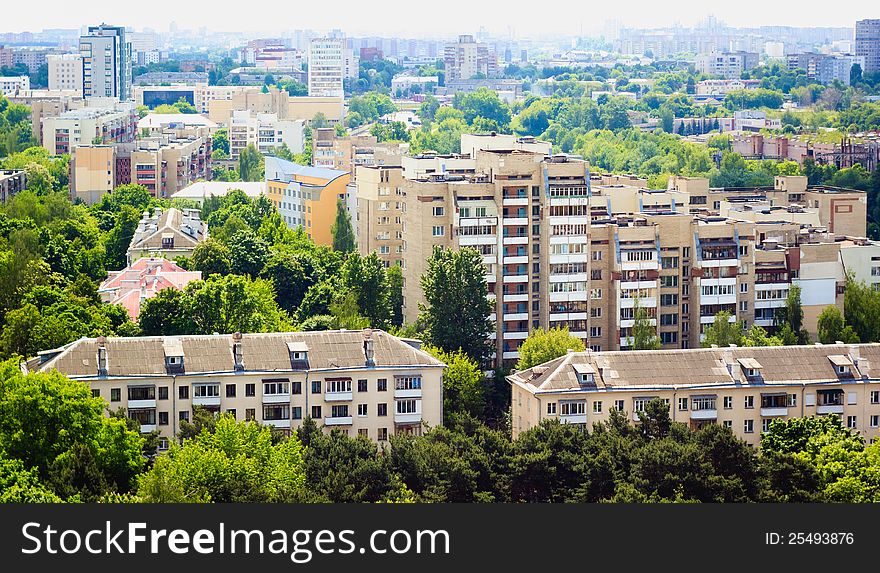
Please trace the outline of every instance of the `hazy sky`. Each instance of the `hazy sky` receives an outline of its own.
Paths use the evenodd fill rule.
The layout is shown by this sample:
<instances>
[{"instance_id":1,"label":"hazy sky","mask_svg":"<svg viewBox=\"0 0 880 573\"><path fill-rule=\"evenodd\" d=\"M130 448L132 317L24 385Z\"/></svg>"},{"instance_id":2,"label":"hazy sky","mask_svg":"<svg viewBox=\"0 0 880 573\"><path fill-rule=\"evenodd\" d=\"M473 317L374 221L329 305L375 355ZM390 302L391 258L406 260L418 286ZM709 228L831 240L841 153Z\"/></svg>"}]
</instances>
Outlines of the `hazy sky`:
<instances>
[{"instance_id":1,"label":"hazy sky","mask_svg":"<svg viewBox=\"0 0 880 573\"><path fill-rule=\"evenodd\" d=\"M309 0L206 0L193 2L164 0L96 0L73 3L68 0L32 0L28 2L10 2L3 10L0 31L38 31L45 28L72 28L101 22L166 31L172 19L181 29L193 29L203 26L219 31L266 31L308 28L319 30L339 28L351 35L392 35L402 37L435 37L476 31L481 25L496 34L507 34L511 29L520 37L547 33L576 34L581 30L586 34L601 33L607 20L614 19L632 27L662 27L678 22L686 26L693 25L709 13L732 26L780 25L803 26L853 26L856 19L880 18L880 4L875 0L845 0L836 4L821 3L819 10L811 7L812 2L769 2L765 0L740 0L733 2L709 3L704 0L628 0L591 2L587 0L524 1L520 0L334 0L313 2Z\"/></svg>"}]
</instances>

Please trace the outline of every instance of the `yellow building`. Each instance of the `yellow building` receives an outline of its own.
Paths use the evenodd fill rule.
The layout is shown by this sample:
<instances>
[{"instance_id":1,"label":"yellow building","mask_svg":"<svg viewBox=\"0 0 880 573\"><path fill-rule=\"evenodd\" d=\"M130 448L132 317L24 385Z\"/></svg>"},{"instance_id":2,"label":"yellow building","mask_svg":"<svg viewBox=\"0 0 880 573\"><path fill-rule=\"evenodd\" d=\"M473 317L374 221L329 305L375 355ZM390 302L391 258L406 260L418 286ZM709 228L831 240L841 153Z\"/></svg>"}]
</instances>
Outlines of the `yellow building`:
<instances>
[{"instance_id":1,"label":"yellow building","mask_svg":"<svg viewBox=\"0 0 880 573\"><path fill-rule=\"evenodd\" d=\"M346 171L324 168L305 166L268 155L265 159L265 172L267 196L276 208L287 225L292 228L303 226L312 240L321 245L332 245L331 227L336 217L338 200L342 199L347 208L353 210L352 202L354 198L347 188L352 176ZM352 216L353 228L357 220Z\"/></svg>"}]
</instances>

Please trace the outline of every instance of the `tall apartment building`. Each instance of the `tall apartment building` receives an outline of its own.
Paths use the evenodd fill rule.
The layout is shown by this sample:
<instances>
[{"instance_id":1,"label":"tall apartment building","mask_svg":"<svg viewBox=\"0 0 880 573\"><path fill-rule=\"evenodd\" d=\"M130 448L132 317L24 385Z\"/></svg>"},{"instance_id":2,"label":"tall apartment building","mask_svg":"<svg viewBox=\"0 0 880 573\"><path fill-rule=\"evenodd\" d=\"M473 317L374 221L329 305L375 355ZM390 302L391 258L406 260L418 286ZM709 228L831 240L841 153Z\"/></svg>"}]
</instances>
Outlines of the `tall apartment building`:
<instances>
[{"instance_id":1,"label":"tall apartment building","mask_svg":"<svg viewBox=\"0 0 880 573\"><path fill-rule=\"evenodd\" d=\"M353 200L349 196L349 186L351 174L347 171L301 165L272 156L265 156L266 195L279 212L285 223L291 228L302 226L314 242L323 245L332 245L332 235L330 230L337 213L337 203L340 198L350 210L353 226L356 226L356 214L351 212Z\"/></svg>"},{"instance_id":2,"label":"tall apartment building","mask_svg":"<svg viewBox=\"0 0 880 573\"><path fill-rule=\"evenodd\" d=\"M510 363L518 358L518 347L534 328L566 327L595 352L630 348L637 306L646 310L664 348L698 347L719 310L729 312L733 321L775 329L777 314L793 284L800 287L805 327L815 338L819 313L829 304L842 308L845 277L840 259L840 237L865 237L866 228L864 192L808 186L805 177L779 177L772 188L711 189L707 179L674 177L666 190L646 190L644 181L629 177L591 175L584 161L530 150L480 149L478 144L470 156L405 156L402 168L360 167L357 180L359 250L378 253L387 265L401 264L404 276L404 314L406 322L415 322L423 295L418 281L434 246L453 248L476 247L484 257L488 295L494 304L496 359Z\"/></svg>"},{"instance_id":3,"label":"tall apartment building","mask_svg":"<svg viewBox=\"0 0 880 573\"><path fill-rule=\"evenodd\" d=\"M343 81L346 75L345 43L343 39L325 38L317 38L310 41L308 61L308 80L309 96L328 97L344 97Z\"/></svg>"},{"instance_id":4,"label":"tall apartment building","mask_svg":"<svg viewBox=\"0 0 880 573\"><path fill-rule=\"evenodd\" d=\"M111 103L92 100L89 107L69 110L56 117L47 117L42 119L42 144L53 156L68 153L76 146L96 144L125 143L134 141L137 135L138 114L133 103ZM94 103L95 107L90 106Z\"/></svg>"},{"instance_id":5,"label":"tall apartment building","mask_svg":"<svg viewBox=\"0 0 880 573\"><path fill-rule=\"evenodd\" d=\"M29 76L0 76L0 95L9 96L13 96L30 89L30 80Z\"/></svg>"},{"instance_id":6,"label":"tall apartment building","mask_svg":"<svg viewBox=\"0 0 880 573\"><path fill-rule=\"evenodd\" d=\"M334 128L319 128L313 130L312 145L312 162L314 166L350 171L354 180L356 176L356 169L360 166L400 166L405 155L409 148L409 144L391 143L378 143L377 137L370 135L348 136L341 137L337 136Z\"/></svg>"},{"instance_id":7,"label":"tall apartment building","mask_svg":"<svg viewBox=\"0 0 880 573\"><path fill-rule=\"evenodd\" d=\"M193 420L193 408L202 407L216 413L232 414L238 421L251 420L277 428L287 434L297 429L308 417L326 431L333 429L383 442L396 434L421 433L423 424L433 427L443 424L442 374L445 365L420 349L418 341L405 341L378 330L350 331L342 331L123 338L83 338L61 348L44 351L26 364L33 371L57 370L72 379L89 385L94 395L102 397L114 409L121 407L140 424L141 432L160 431L160 449L164 450L180 430L180 422Z\"/></svg>"},{"instance_id":8,"label":"tall apartment building","mask_svg":"<svg viewBox=\"0 0 880 573\"><path fill-rule=\"evenodd\" d=\"M48 75L48 88L51 91L62 90L70 90L82 93L83 89L83 60L80 54L47 55Z\"/></svg>"},{"instance_id":9,"label":"tall apartment building","mask_svg":"<svg viewBox=\"0 0 880 573\"><path fill-rule=\"evenodd\" d=\"M497 72L497 58L494 52L490 51L487 45L476 41L472 35L460 35L456 43L446 45L444 49L444 63L445 77L447 81L462 80L469 80L480 74L486 77L494 77Z\"/></svg>"},{"instance_id":10,"label":"tall apartment building","mask_svg":"<svg viewBox=\"0 0 880 573\"><path fill-rule=\"evenodd\" d=\"M0 170L0 202L4 202L18 193L27 188L27 175L25 170Z\"/></svg>"},{"instance_id":11,"label":"tall apartment building","mask_svg":"<svg viewBox=\"0 0 880 573\"><path fill-rule=\"evenodd\" d=\"M629 419L636 421L650 400L659 399L667 403L671 418L695 429L708 424L720 424L731 429L738 437L757 447L772 421L819 415L838 415L849 429L856 430L866 442L873 443L880 434L880 371L876 366L880 357L880 344L839 344L772 347L743 347L627 352L571 352L559 358L507 377L512 389L512 424L514 437L548 419L589 427L596 422L607 421L612 410L624 412Z\"/></svg>"},{"instance_id":12,"label":"tall apartment building","mask_svg":"<svg viewBox=\"0 0 880 573\"><path fill-rule=\"evenodd\" d=\"M744 71L748 71L757 66L759 62L759 57L757 53L747 52L714 52L697 54L695 65L697 72L715 76L719 76L726 79L738 79Z\"/></svg>"},{"instance_id":13,"label":"tall apartment building","mask_svg":"<svg viewBox=\"0 0 880 573\"><path fill-rule=\"evenodd\" d=\"M262 113L256 113L246 110L241 111L233 111L228 126L228 135L231 159L237 160L241 151L249 145L254 145L261 153L268 154L285 144L293 154L303 152L305 121L301 119L295 120L280 120L276 114Z\"/></svg>"},{"instance_id":14,"label":"tall apartment building","mask_svg":"<svg viewBox=\"0 0 880 573\"><path fill-rule=\"evenodd\" d=\"M855 29L855 54L864 58L863 73L873 73L880 72L880 19L864 19L856 22Z\"/></svg>"},{"instance_id":15,"label":"tall apartment building","mask_svg":"<svg viewBox=\"0 0 880 573\"><path fill-rule=\"evenodd\" d=\"M344 116L343 96L325 97L291 96L285 91L272 87L265 93L257 86L240 87L227 97L214 97L206 101L209 119L219 124L228 124L234 111L248 110L257 113L275 113L280 119L289 120L301 119L309 122L319 113L323 114L331 124L341 121ZM205 92L209 94L216 93L213 85Z\"/></svg>"},{"instance_id":16,"label":"tall apartment building","mask_svg":"<svg viewBox=\"0 0 880 573\"><path fill-rule=\"evenodd\" d=\"M33 136L39 144L43 144L42 138L43 134L42 127L43 118L58 116L69 110L85 107L87 102L81 98L83 93L74 91L64 91L34 90L29 90L19 91L17 95L7 97L14 103L24 104L31 108L31 119Z\"/></svg>"},{"instance_id":17,"label":"tall apartment building","mask_svg":"<svg viewBox=\"0 0 880 573\"><path fill-rule=\"evenodd\" d=\"M98 26L89 26L87 34L80 37L80 52L83 63L83 97L115 97L121 100L131 99L132 67L132 55L131 44L127 41L125 28L102 24Z\"/></svg>"},{"instance_id":18,"label":"tall apartment building","mask_svg":"<svg viewBox=\"0 0 880 573\"><path fill-rule=\"evenodd\" d=\"M808 78L822 84L829 84L835 80L839 81L845 85L850 85L852 67L857 64L863 69L865 65L865 56L842 54L837 55L813 53L802 53L787 55L787 64L789 69L804 69Z\"/></svg>"}]
</instances>

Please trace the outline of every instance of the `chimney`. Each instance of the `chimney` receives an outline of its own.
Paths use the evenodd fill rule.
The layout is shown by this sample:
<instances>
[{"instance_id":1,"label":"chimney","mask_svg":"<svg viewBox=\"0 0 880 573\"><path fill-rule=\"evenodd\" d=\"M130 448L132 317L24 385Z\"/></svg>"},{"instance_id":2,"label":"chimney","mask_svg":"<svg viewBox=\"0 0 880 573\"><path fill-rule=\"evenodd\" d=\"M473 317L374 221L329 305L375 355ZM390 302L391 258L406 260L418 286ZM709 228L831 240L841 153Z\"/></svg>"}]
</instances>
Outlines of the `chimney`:
<instances>
[{"instance_id":1,"label":"chimney","mask_svg":"<svg viewBox=\"0 0 880 573\"><path fill-rule=\"evenodd\" d=\"M107 364L108 364L107 358L106 337L102 335L97 338L97 376L107 376L108 374Z\"/></svg>"},{"instance_id":2,"label":"chimney","mask_svg":"<svg viewBox=\"0 0 880 573\"><path fill-rule=\"evenodd\" d=\"M370 367L375 366L374 355L374 342L372 338L372 330L368 328L363 330L363 345L365 360L365 366Z\"/></svg>"},{"instance_id":3,"label":"chimney","mask_svg":"<svg viewBox=\"0 0 880 573\"><path fill-rule=\"evenodd\" d=\"M234 332L232 336L233 343L232 348L234 363L234 371L243 371L244 369L242 345L242 334L239 332Z\"/></svg>"}]
</instances>

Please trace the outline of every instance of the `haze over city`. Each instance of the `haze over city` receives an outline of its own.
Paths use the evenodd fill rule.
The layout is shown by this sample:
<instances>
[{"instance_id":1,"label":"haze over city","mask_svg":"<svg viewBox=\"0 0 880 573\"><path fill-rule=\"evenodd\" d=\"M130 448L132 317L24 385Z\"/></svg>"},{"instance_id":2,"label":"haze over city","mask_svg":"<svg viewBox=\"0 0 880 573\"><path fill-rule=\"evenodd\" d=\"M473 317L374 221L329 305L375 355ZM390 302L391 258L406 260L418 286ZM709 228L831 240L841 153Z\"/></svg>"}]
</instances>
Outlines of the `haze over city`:
<instances>
[{"instance_id":1,"label":"haze over city","mask_svg":"<svg viewBox=\"0 0 880 573\"><path fill-rule=\"evenodd\" d=\"M694 0L679 1L673 4L648 0L586 3L572 0L557 1L548 9L536 9L533 4L517 0L500 5L496 3L451 0L440 5L417 4L401 0L390 0L369 5L357 0L340 0L330 9L304 7L297 3L282 3L274 0L256 3L243 10L240 2L233 0L215 0L208 11L201 5L160 0L150 3L151 9L146 11L136 4L103 1L80 4L72 16L67 0L45 0L39 10L21 10L0 24L7 31L37 31L50 28L71 28L95 22L124 22L129 26L166 31L172 21L181 29L198 29L204 27L213 32L274 32L293 29L340 29L351 35L383 35L415 38L445 36L474 31L481 26L494 35L509 35L512 30L519 38L550 34L577 35L601 35L608 21L615 21L624 26L639 28L660 28L674 25L693 26L710 14L732 27L781 26L810 27L851 26L853 12L869 17L880 14L876 2L869 0L847 1L847 10L792 10L789 3L772 3L752 0L708 6L705 2Z\"/></svg>"}]
</instances>

